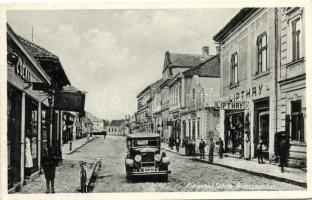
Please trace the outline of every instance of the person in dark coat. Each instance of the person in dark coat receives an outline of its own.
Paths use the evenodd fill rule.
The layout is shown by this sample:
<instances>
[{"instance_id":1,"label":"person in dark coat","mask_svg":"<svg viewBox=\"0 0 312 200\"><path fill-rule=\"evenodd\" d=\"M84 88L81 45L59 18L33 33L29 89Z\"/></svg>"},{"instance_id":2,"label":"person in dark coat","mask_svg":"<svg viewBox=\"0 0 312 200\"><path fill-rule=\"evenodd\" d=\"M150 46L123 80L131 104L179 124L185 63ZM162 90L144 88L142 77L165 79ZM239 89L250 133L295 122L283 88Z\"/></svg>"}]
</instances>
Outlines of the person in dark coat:
<instances>
[{"instance_id":1,"label":"person in dark coat","mask_svg":"<svg viewBox=\"0 0 312 200\"><path fill-rule=\"evenodd\" d=\"M176 144L176 149L177 153L179 153L180 143L181 145L180 138L177 137L176 139L175 146Z\"/></svg>"},{"instance_id":2,"label":"person in dark coat","mask_svg":"<svg viewBox=\"0 0 312 200\"><path fill-rule=\"evenodd\" d=\"M283 173L285 171L284 168L287 164L288 151L289 151L290 146L286 137L286 135L287 134L283 133L279 142L279 146L278 151L280 164L281 168L281 172Z\"/></svg>"},{"instance_id":3,"label":"person in dark coat","mask_svg":"<svg viewBox=\"0 0 312 200\"><path fill-rule=\"evenodd\" d=\"M43 154L42 160L42 164L46 181L46 193L55 193L54 185L55 173L56 167L58 164L58 160L53 149L51 149L45 148ZM51 191L50 188L50 182L51 184Z\"/></svg>"},{"instance_id":4,"label":"person in dark coat","mask_svg":"<svg viewBox=\"0 0 312 200\"><path fill-rule=\"evenodd\" d=\"M213 163L213 157L215 145L213 139L214 138L210 138L209 151L209 163Z\"/></svg>"},{"instance_id":5,"label":"person in dark coat","mask_svg":"<svg viewBox=\"0 0 312 200\"><path fill-rule=\"evenodd\" d=\"M222 146L224 146L224 142L223 142L222 138L219 138L219 143L218 141L219 147L219 157L222 158L223 158L224 147Z\"/></svg>"},{"instance_id":6,"label":"person in dark coat","mask_svg":"<svg viewBox=\"0 0 312 200\"><path fill-rule=\"evenodd\" d=\"M206 144L204 140L202 138L199 144L200 158L200 159L204 159L205 158L205 154L204 156L205 152L205 148Z\"/></svg>"},{"instance_id":7,"label":"person in dark coat","mask_svg":"<svg viewBox=\"0 0 312 200\"><path fill-rule=\"evenodd\" d=\"M172 151L173 148L173 142L174 142L172 137L169 137L169 146Z\"/></svg>"}]
</instances>

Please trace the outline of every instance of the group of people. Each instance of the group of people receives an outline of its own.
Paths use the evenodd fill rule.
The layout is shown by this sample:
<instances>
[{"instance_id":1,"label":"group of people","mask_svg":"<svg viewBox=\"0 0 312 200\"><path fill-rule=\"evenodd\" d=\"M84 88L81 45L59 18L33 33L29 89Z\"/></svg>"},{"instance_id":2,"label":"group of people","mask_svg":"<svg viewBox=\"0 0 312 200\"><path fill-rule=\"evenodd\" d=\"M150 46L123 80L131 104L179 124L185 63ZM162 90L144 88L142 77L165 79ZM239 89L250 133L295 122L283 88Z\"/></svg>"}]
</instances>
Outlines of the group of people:
<instances>
[{"instance_id":1,"label":"group of people","mask_svg":"<svg viewBox=\"0 0 312 200\"><path fill-rule=\"evenodd\" d=\"M213 163L213 158L215 146L215 141L214 143L213 138L210 138L209 146L208 149L208 153L209 163ZM204 159L205 157L205 150L206 144L204 140L202 138L199 144L200 159ZM223 158L223 151L224 153L223 145L223 141L220 137L219 140L217 143L219 146L219 157L222 158Z\"/></svg>"},{"instance_id":2,"label":"group of people","mask_svg":"<svg viewBox=\"0 0 312 200\"><path fill-rule=\"evenodd\" d=\"M176 145L176 151L179 153L180 146L181 142L179 138L177 137L175 140L173 137L169 137L169 146L172 151L174 145L175 147Z\"/></svg>"},{"instance_id":3,"label":"group of people","mask_svg":"<svg viewBox=\"0 0 312 200\"><path fill-rule=\"evenodd\" d=\"M281 167L281 171L282 173L286 170L284 169L287 164L288 153L289 151L290 146L289 141L285 132L278 132L278 137L276 137L275 146L275 154L277 161L279 161ZM263 159L264 153L263 154L264 143L261 139L258 145L257 144L256 153L259 165L264 163Z\"/></svg>"}]
</instances>

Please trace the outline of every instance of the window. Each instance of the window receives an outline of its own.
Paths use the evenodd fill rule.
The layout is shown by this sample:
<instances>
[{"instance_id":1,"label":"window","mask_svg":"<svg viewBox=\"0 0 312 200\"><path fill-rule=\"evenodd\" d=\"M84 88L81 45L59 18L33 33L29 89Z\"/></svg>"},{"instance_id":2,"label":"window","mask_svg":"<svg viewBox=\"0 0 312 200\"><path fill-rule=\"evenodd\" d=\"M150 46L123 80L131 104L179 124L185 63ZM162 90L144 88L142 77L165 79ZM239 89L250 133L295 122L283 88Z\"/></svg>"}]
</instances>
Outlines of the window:
<instances>
[{"instance_id":1,"label":"window","mask_svg":"<svg viewBox=\"0 0 312 200\"><path fill-rule=\"evenodd\" d=\"M304 142L304 119L303 114L301 108L301 100L296 100L298 101L292 101L291 104L291 140L296 141Z\"/></svg>"},{"instance_id":2,"label":"window","mask_svg":"<svg viewBox=\"0 0 312 200\"><path fill-rule=\"evenodd\" d=\"M189 138L191 138L191 120L189 120Z\"/></svg>"},{"instance_id":3,"label":"window","mask_svg":"<svg viewBox=\"0 0 312 200\"><path fill-rule=\"evenodd\" d=\"M195 125L195 119L193 119L192 122L192 138L194 141L196 136L195 133L195 127L196 123Z\"/></svg>"},{"instance_id":4,"label":"window","mask_svg":"<svg viewBox=\"0 0 312 200\"><path fill-rule=\"evenodd\" d=\"M197 137L200 137L200 118L198 118L197 121Z\"/></svg>"},{"instance_id":5,"label":"window","mask_svg":"<svg viewBox=\"0 0 312 200\"><path fill-rule=\"evenodd\" d=\"M193 87L192 94L192 99L195 100L195 89Z\"/></svg>"},{"instance_id":6,"label":"window","mask_svg":"<svg viewBox=\"0 0 312 200\"><path fill-rule=\"evenodd\" d=\"M292 57L293 61L298 60L301 56L300 57L301 51L300 53L301 39L301 20L299 17L292 22Z\"/></svg>"},{"instance_id":7,"label":"window","mask_svg":"<svg viewBox=\"0 0 312 200\"><path fill-rule=\"evenodd\" d=\"M231 57L231 68L230 72L231 70L230 80L230 84L233 85L238 83L238 56L237 52L236 52L232 54Z\"/></svg>"},{"instance_id":8,"label":"window","mask_svg":"<svg viewBox=\"0 0 312 200\"><path fill-rule=\"evenodd\" d=\"M257 62L258 60L257 67L258 65L257 73L265 72L267 69L267 37L266 33L262 33L264 34L259 35L257 39Z\"/></svg>"}]
</instances>

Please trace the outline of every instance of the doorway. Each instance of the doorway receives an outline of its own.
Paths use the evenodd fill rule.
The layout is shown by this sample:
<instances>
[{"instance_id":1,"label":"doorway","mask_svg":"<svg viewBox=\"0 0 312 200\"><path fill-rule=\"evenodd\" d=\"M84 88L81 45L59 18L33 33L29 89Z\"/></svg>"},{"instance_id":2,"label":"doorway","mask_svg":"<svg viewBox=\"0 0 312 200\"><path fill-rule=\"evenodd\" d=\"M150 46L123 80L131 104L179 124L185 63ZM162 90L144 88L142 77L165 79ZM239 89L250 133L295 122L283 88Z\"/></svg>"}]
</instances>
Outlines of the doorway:
<instances>
[{"instance_id":1,"label":"doorway","mask_svg":"<svg viewBox=\"0 0 312 200\"><path fill-rule=\"evenodd\" d=\"M258 144L259 144L261 140L263 143L263 158L267 160L269 159L269 132L270 123L269 104L269 99L267 98L268 99L258 100L260 101L255 101L254 105L255 109L254 125L254 131L255 151L256 153L256 148Z\"/></svg>"}]
</instances>

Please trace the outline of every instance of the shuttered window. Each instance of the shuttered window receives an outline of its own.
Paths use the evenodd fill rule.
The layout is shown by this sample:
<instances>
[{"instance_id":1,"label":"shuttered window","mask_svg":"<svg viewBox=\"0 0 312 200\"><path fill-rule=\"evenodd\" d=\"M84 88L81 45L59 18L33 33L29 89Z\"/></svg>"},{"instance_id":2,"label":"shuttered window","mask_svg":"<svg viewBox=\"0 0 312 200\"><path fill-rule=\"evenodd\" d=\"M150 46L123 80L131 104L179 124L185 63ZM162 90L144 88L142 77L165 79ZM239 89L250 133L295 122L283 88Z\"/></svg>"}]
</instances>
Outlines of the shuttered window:
<instances>
[{"instance_id":1,"label":"shuttered window","mask_svg":"<svg viewBox=\"0 0 312 200\"><path fill-rule=\"evenodd\" d=\"M231 85L239 83L238 82L238 56L237 52L236 52L232 54L231 57L231 65L230 69L231 73L230 78L230 83Z\"/></svg>"}]
</instances>

